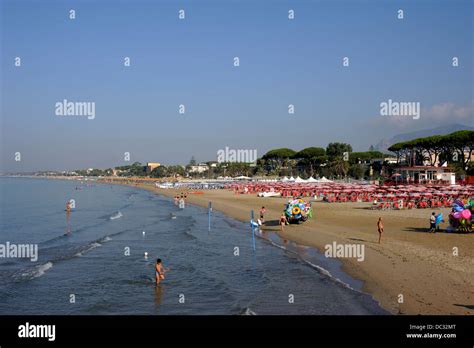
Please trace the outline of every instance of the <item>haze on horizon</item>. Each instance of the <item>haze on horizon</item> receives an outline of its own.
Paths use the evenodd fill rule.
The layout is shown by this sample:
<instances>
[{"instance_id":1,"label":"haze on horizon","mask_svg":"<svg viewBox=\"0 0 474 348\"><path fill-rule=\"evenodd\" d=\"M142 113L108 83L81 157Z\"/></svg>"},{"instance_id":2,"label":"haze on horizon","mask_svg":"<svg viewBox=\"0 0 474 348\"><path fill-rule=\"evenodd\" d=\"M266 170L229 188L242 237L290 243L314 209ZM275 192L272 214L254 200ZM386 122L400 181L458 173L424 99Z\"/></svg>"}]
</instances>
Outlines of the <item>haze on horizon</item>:
<instances>
[{"instance_id":1,"label":"haze on horizon","mask_svg":"<svg viewBox=\"0 0 474 348\"><path fill-rule=\"evenodd\" d=\"M474 126L473 65L473 2L468 0L350 1L306 1L302 0L260 1L132 1L23 1L1 0L1 171L71 170L90 167L105 168L146 161L185 165L193 155L197 161L216 160L218 149L256 149L259 157L272 148L287 147L297 150L311 146L326 147L329 142L348 142L357 151L364 151L384 138L399 134L451 124ZM421 118L380 116L380 103L390 100L404 102L420 102ZM95 103L95 118L55 115L55 104L64 100ZM288 114L288 104L295 105L295 114ZM124 162L124 152L131 153L131 162ZM185 19L178 19L179 9L185 9ZM290 8L296 12L293 20L287 19ZM458 58L460 66L452 67L453 56ZM70 9L75 9L76 19L69 19ZM403 9L404 19L397 19L398 9ZM124 67L124 57L130 57L130 67ZM234 57L240 57L240 67L234 67ZM178 112L179 104L185 105L185 115ZM15 57L21 57L21 67L15 66ZM343 66L343 57L349 57L349 66ZM21 152L21 161L15 161L15 152Z\"/></svg>"}]
</instances>

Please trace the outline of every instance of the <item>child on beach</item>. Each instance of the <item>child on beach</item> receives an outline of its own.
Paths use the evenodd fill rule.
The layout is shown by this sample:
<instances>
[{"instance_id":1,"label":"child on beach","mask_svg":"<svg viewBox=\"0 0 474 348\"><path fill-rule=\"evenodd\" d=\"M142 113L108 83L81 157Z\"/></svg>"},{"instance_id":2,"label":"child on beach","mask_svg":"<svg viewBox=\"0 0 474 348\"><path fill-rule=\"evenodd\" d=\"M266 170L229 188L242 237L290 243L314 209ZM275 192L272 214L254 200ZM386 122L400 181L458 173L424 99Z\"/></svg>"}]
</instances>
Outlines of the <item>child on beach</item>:
<instances>
[{"instance_id":1,"label":"child on beach","mask_svg":"<svg viewBox=\"0 0 474 348\"><path fill-rule=\"evenodd\" d=\"M435 212L432 212L432 215L430 217L430 228L429 232L435 233L436 231L436 217Z\"/></svg>"},{"instance_id":2,"label":"child on beach","mask_svg":"<svg viewBox=\"0 0 474 348\"><path fill-rule=\"evenodd\" d=\"M284 229L284 225L285 225L287 221L286 217L284 213L283 212L280 218L280 224L281 230L283 233Z\"/></svg>"},{"instance_id":3,"label":"child on beach","mask_svg":"<svg viewBox=\"0 0 474 348\"><path fill-rule=\"evenodd\" d=\"M381 242L382 234L384 230L384 228L383 221L381 217L379 217L377 224L378 231L379 235L379 238L378 243L380 244Z\"/></svg>"},{"instance_id":4,"label":"child on beach","mask_svg":"<svg viewBox=\"0 0 474 348\"><path fill-rule=\"evenodd\" d=\"M169 269L165 269L162 264L162 260L161 259L157 259L156 263L155 268L156 284L158 285L162 279L163 280L165 278L164 275L165 272L169 271Z\"/></svg>"}]
</instances>

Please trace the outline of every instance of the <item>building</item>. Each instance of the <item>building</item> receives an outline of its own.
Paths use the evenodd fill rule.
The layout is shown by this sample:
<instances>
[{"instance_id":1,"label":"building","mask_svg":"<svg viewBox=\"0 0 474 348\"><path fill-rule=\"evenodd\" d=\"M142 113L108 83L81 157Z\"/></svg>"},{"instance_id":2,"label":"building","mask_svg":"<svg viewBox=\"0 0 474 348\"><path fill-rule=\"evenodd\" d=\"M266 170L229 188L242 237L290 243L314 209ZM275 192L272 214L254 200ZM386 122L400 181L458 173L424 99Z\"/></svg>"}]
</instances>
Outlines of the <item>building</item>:
<instances>
[{"instance_id":1,"label":"building","mask_svg":"<svg viewBox=\"0 0 474 348\"><path fill-rule=\"evenodd\" d=\"M210 167L206 164L204 163L200 163L196 165L190 165L188 168L188 172L191 173L196 173L200 174L206 172L209 168Z\"/></svg>"},{"instance_id":2,"label":"building","mask_svg":"<svg viewBox=\"0 0 474 348\"><path fill-rule=\"evenodd\" d=\"M421 166L404 166L396 169L394 174L392 180L399 183L414 184L455 184L455 173L451 172L445 167Z\"/></svg>"},{"instance_id":3,"label":"building","mask_svg":"<svg viewBox=\"0 0 474 348\"><path fill-rule=\"evenodd\" d=\"M155 169L161 166L161 164L157 162L147 162L146 168L146 172L149 173L150 173Z\"/></svg>"}]
</instances>

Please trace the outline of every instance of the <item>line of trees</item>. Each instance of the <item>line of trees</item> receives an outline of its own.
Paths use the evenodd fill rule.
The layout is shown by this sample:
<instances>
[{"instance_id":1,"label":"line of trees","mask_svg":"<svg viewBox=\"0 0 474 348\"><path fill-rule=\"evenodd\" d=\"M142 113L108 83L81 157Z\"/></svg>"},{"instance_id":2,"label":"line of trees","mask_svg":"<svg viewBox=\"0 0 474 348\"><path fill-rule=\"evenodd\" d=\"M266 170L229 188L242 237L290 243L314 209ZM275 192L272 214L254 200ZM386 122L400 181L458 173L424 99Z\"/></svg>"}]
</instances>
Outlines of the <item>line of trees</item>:
<instances>
[{"instance_id":1,"label":"line of trees","mask_svg":"<svg viewBox=\"0 0 474 348\"><path fill-rule=\"evenodd\" d=\"M299 176L303 178L314 177L343 178L349 175L355 178L378 177L381 172L382 167L380 162L370 163L374 159L382 159L387 156L391 156L377 151L353 152L350 144L334 142L328 145L325 149L320 147L310 147L297 151L287 148L279 148L268 151L265 155L258 159L255 164L236 162L227 162L223 163L207 162L207 170L203 172L193 172L192 168L197 164L193 156L187 166L174 165L168 166L162 165L156 168L150 173L146 171L146 166L140 162L105 170L95 169L91 171L81 170L76 171L77 175L93 176L111 176L115 172L117 176L128 177L147 177L158 178L181 177L213 178L229 176L233 177L240 176Z\"/></svg>"},{"instance_id":2,"label":"line of trees","mask_svg":"<svg viewBox=\"0 0 474 348\"><path fill-rule=\"evenodd\" d=\"M392 173L394 167L383 160L394 155L382 153L371 148L365 152L353 152L351 144L335 142L328 144L327 148L317 147L310 147L297 151L287 148L279 148L270 150L253 164L229 162L225 163L207 162L207 170L203 172L193 172L192 168L197 164L193 157L187 166L174 165L170 166L161 166L148 173L145 166L139 162L115 168L115 172L120 176L147 176L156 178L173 177L181 177L216 178L222 176L287 176L299 176L303 178L313 177L344 178L348 176L359 179L364 178L379 179ZM474 165L469 161L474 150L474 131L463 130L446 135L437 135L394 144L388 150L396 154L397 160L397 165L421 165L425 163L432 165L441 165L446 162L459 174L465 174L474 175ZM106 176L112 175L114 170L110 169L103 170L95 169L91 172L76 171L79 175Z\"/></svg>"},{"instance_id":3,"label":"line of trees","mask_svg":"<svg viewBox=\"0 0 474 348\"><path fill-rule=\"evenodd\" d=\"M300 176L304 178L312 176L324 176L332 178L343 178L349 176L356 178L373 177L379 177L381 173L383 158L391 156L378 151L353 152L351 144L335 142L327 145L326 149L319 147L309 147L297 152L291 149L285 148L275 149L268 152L257 161L257 165L260 169L257 174L281 176Z\"/></svg>"},{"instance_id":4,"label":"line of trees","mask_svg":"<svg viewBox=\"0 0 474 348\"><path fill-rule=\"evenodd\" d=\"M458 170L470 172L472 169L472 163L469 162L474 149L474 131L466 130L462 130L446 135L437 135L415 139L408 141L396 143L387 149L396 154L398 163L403 163L410 166L415 165L420 165L428 162L431 166L447 164L457 168Z\"/></svg>"}]
</instances>

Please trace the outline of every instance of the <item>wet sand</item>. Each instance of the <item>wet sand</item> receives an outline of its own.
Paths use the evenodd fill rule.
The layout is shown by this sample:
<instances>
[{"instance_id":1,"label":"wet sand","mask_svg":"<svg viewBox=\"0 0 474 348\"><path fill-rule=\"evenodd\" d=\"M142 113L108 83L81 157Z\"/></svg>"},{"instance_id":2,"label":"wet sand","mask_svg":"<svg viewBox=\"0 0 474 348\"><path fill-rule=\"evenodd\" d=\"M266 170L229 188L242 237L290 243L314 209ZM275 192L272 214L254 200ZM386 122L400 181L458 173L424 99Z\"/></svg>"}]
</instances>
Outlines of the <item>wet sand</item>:
<instances>
[{"instance_id":1,"label":"wet sand","mask_svg":"<svg viewBox=\"0 0 474 348\"><path fill-rule=\"evenodd\" d=\"M262 204L266 209L264 230L279 232L281 237L305 245L314 247L324 254L324 246L335 242L339 244L365 244L365 259L361 263L355 258L341 258L344 271L353 277L364 282L363 291L372 294L384 308L395 314L474 314L474 234L440 233L433 234L426 231L431 210L427 209L377 211L368 209L371 203L335 203L313 202L314 218L304 224L285 226L284 232L280 232L278 221L286 200L282 198L261 198L254 195L235 194L227 190L204 190L202 194L187 193L187 202L204 207L211 201L214 209L241 221L249 221L251 208L257 215ZM129 185L142 188L170 197L187 191L183 189L159 189L149 183ZM379 216L383 217L385 228L382 243L378 244L377 220ZM443 215L446 219L450 209L442 209ZM458 256L454 255L453 248L458 248ZM398 302L403 295L403 303ZM447 227L446 222L440 227Z\"/></svg>"}]
</instances>

